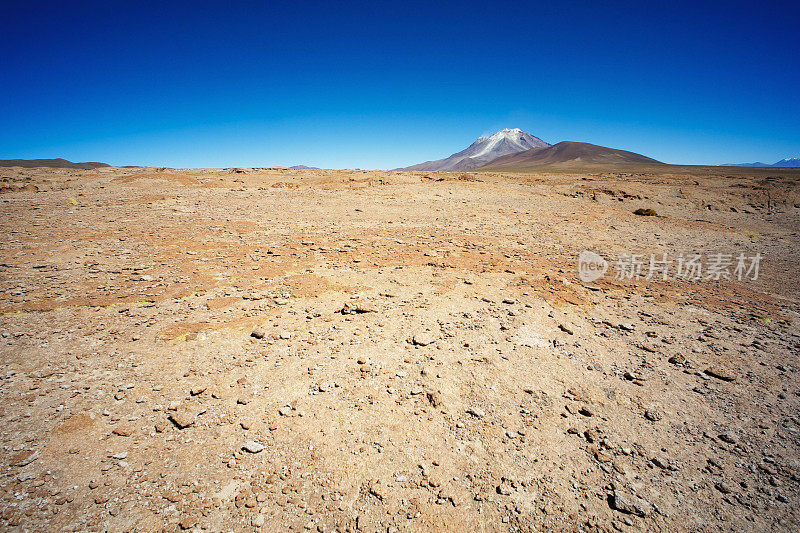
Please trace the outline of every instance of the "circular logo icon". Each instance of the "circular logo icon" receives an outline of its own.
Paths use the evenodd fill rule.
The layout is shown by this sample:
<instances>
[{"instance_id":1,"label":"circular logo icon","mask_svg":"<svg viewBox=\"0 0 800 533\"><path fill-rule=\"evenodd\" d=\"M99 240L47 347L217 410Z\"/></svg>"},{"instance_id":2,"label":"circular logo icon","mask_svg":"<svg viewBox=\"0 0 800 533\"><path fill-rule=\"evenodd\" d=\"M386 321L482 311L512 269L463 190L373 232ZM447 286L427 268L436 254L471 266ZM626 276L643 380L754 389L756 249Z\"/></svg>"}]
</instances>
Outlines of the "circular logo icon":
<instances>
[{"instance_id":1,"label":"circular logo icon","mask_svg":"<svg viewBox=\"0 0 800 533\"><path fill-rule=\"evenodd\" d=\"M601 256L595 252L583 250L578 257L578 270L579 278L584 282L592 282L603 277L608 268L608 262Z\"/></svg>"}]
</instances>

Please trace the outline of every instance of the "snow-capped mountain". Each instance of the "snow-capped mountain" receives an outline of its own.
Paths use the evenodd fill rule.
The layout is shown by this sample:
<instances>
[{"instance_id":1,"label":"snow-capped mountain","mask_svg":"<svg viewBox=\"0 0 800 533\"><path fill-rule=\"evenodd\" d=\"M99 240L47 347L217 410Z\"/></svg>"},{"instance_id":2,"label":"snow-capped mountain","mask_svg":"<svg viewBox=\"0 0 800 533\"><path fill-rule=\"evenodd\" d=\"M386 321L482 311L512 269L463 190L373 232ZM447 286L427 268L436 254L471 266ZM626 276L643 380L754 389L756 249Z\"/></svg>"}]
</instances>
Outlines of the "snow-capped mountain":
<instances>
[{"instance_id":1,"label":"snow-capped mountain","mask_svg":"<svg viewBox=\"0 0 800 533\"><path fill-rule=\"evenodd\" d=\"M752 167L800 167L800 158L796 157L789 157L781 160L773 164L768 164L759 162L751 163L727 164L721 166L729 166Z\"/></svg>"},{"instance_id":2,"label":"snow-capped mountain","mask_svg":"<svg viewBox=\"0 0 800 533\"><path fill-rule=\"evenodd\" d=\"M785 158L771 165L771 166L776 167L800 167L800 158L796 157L788 157L790 158Z\"/></svg>"},{"instance_id":3,"label":"snow-capped mountain","mask_svg":"<svg viewBox=\"0 0 800 533\"><path fill-rule=\"evenodd\" d=\"M551 145L542 140L517 128L504 129L490 136L480 137L466 149L452 155L447 158L414 165L400 170L447 171L460 170L471 170L484 165L502 156L535 148L549 147Z\"/></svg>"}]
</instances>

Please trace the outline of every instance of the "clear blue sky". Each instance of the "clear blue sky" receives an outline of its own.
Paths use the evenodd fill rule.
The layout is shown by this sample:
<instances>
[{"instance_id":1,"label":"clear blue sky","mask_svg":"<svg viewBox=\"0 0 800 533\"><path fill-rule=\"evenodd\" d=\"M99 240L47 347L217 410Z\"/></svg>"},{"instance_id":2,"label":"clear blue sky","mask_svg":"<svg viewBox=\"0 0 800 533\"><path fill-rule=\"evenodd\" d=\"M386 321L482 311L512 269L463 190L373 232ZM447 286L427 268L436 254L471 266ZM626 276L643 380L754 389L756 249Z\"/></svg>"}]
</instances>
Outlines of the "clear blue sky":
<instances>
[{"instance_id":1,"label":"clear blue sky","mask_svg":"<svg viewBox=\"0 0 800 533\"><path fill-rule=\"evenodd\" d=\"M516 126L553 143L563 140L583 141L635 151L667 162L701 164L754 161L772 162L800 152L800 2L489 2L333 2L77 1L41 2L2 2L3 31L0 40L0 158L64 157L72 160L183 167L294 164L328 167L390 168L443 157L468 146L477 136Z\"/></svg>"}]
</instances>

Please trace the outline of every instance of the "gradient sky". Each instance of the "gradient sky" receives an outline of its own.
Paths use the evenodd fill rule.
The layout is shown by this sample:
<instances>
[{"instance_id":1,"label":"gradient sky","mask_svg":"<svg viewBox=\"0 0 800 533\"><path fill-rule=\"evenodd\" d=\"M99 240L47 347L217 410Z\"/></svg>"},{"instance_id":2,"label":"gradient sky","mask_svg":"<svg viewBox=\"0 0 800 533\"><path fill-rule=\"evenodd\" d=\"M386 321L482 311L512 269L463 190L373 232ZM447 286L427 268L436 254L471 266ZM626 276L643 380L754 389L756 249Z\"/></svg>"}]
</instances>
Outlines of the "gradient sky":
<instances>
[{"instance_id":1,"label":"gradient sky","mask_svg":"<svg viewBox=\"0 0 800 533\"><path fill-rule=\"evenodd\" d=\"M467 2L239 2L119 1L41 2L2 2L3 31L0 41L0 158L66 158L71 160L174 167L306 165L334 168L391 168L444 157L469 145L478 136L517 126L552 143L563 140L584 141L638 152L669 163L706 164L754 161L772 162L800 154L800 2Z\"/></svg>"}]
</instances>

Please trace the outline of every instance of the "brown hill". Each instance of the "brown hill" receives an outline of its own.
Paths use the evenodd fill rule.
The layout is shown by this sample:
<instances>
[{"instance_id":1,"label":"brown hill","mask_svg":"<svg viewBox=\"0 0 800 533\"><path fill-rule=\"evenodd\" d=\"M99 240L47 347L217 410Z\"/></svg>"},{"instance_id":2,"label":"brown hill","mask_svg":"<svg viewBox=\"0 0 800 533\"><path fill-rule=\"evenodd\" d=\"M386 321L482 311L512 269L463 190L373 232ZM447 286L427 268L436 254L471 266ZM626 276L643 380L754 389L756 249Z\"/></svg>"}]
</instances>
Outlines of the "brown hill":
<instances>
[{"instance_id":1,"label":"brown hill","mask_svg":"<svg viewBox=\"0 0 800 533\"><path fill-rule=\"evenodd\" d=\"M15 167L34 168L39 167L60 168L83 169L93 169L107 167L111 167L108 164L99 162L82 162L74 163L61 158L55 159L0 159L0 167Z\"/></svg>"},{"instance_id":2,"label":"brown hill","mask_svg":"<svg viewBox=\"0 0 800 533\"><path fill-rule=\"evenodd\" d=\"M522 170L553 165L561 167L566 167L620 165L663 165L663 163L651 158L629 151L614 149L582 142L563 141L552 146L533 149L503 156L480 168L480 170Z\"/></svg>"}]
</instances>

